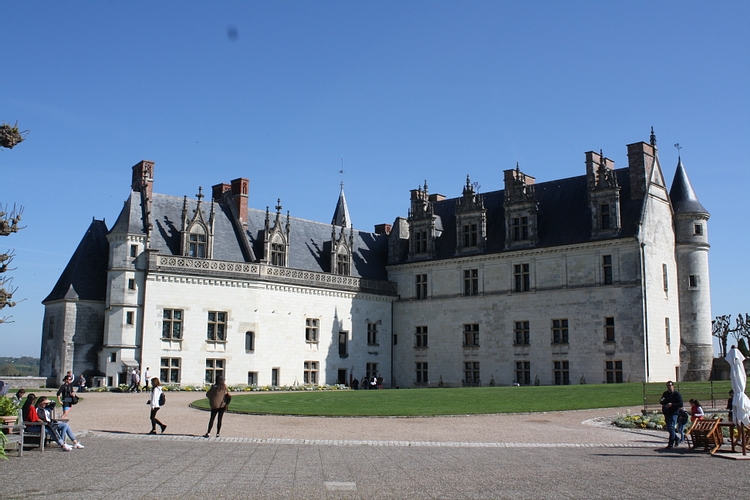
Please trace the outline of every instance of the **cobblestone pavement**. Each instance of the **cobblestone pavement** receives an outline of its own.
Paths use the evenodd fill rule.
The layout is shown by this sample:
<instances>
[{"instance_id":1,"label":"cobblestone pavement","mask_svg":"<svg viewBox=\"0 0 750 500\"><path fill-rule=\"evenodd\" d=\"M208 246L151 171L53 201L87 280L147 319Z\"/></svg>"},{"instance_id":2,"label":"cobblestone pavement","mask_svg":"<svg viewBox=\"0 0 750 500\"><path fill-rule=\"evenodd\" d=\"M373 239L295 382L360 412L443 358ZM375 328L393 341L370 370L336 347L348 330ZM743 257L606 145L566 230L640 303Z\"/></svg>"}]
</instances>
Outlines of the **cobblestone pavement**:
<instances>
[{"instance_id":1,"label":"cobblestone pavement","mask_svg":"<svg viewBox=\"0 0 750 500\"><path fill-rule=\"evenodd\" d=\"M203 439L208 413L187 407L201 394L171 393L159 418L169 425L165 434L149 435L148 412L143 394L90 393L71 413L71 425L86 448L65 453L55 446L42 453L31 449L0 464L0 498L146 499L151 498L451 498L710 498L730 485L750 492L750 461L724 460L684 449L664 450L666 435L660 432L628 431L605 425L619 409L515 415L493 415L427 418L329 418L226 415L221 438Z\"/></svg>"}]
</instances>

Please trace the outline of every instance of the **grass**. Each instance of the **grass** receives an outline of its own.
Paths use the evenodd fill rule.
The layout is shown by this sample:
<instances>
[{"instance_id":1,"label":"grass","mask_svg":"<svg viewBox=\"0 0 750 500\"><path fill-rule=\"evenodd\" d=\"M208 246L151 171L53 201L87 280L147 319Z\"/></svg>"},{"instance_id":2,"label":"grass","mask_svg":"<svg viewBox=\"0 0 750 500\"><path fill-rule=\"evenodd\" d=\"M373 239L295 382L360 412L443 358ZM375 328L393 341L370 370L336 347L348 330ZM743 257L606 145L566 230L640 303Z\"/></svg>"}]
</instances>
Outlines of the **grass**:
<instances>
[{"instance_id":1,"label":"grass","mask_svg":"<svg viewBox=\"0 0 750 500\"><path fill-rule=\"evenodd\" d=\"M256 414L329 416L427 416L533 412L571 410L643 405L643 385L639 383L624 384L599 384L559 386L503 387L420 389L407 389L372 391L323 391L276 393L253 393L233 396L230 408L232 412ZM195 407L208 409L208 401L204 398L192 403Z\"/></svg>"}]
</instances>

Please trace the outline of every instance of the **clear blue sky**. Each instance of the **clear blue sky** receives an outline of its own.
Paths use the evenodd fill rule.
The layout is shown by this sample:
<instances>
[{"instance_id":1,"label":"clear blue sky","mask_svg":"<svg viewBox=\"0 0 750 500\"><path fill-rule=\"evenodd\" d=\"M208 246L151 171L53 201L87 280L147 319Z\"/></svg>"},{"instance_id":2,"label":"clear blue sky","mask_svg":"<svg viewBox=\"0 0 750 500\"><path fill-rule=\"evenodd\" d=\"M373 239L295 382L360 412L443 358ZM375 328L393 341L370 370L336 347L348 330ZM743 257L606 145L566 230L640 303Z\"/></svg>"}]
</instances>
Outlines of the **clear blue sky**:
<instances>
[{"instance_id":1,"label":"clear blue sky","mask_svg":"<svg viewBox=\"0 0 750 500\"><path fill-rule=\"evenodd\" d=\"M16 248L14 281L21 304L1 312L16 322L0 326L0 356L39 355L44 300L94 217L111 226L129 193L131 166L143 159L155 160L155 191L182 197L238 177L250 178L250 207L274 206L278 197L293 216L329 223L338 197L342 158L346 193L354 227L365 230L407 214L410 190L427 180L431 192L458 197L468 173L484 192L503 188L502 171L516 165L539 182L584 174L584 151L601 149L620 167L627 166L626 144L648 140L650 127L655 127L664 174L670 184L678 158L674 143L682 144L682 159L702 204L711 212L709 231L713 315L748 312L750 181L750 2L646 1L563 1L193 2L3 2L0 23L2 38L0 119L30 130L27 141L12 150L0 150L0 203L24 205L24 231L1 240L1 249Z\"/></svg>"}]
</instances>

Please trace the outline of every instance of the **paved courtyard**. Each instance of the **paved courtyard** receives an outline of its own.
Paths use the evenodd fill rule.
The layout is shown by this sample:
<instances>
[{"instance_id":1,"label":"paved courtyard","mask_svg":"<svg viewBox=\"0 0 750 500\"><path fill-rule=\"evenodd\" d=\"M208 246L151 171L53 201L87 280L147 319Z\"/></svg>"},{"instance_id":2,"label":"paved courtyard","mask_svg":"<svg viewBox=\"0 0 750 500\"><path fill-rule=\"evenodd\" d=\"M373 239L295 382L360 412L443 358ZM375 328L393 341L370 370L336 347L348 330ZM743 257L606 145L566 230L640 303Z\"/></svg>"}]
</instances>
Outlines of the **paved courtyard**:
<instances>
[{"instance_id":1,"label":"paved courtyard","mask_svg":"<svg viewBox=\"0 0 750 500\"><path fill-rule=\"evenodd\" d=\"M209 413L188 407L201 393L168 393L168 403L158 417L169 426L165 434L151 435L145 394L88 393L83 401L72 410L70 422L86 449L65 453L54 446L43 453L33 449L0 464L0 498L82 498L86 499L197 498L558 498L711 498L724 493L729 485L750 491L750 461L725 460L682 448L665 451L666 436L663 432L620 430L605 423L624 408L536 414L494 415L422 418L333 418L226 415L221 438L202 439Z\"/></svg>"}]
</instances>

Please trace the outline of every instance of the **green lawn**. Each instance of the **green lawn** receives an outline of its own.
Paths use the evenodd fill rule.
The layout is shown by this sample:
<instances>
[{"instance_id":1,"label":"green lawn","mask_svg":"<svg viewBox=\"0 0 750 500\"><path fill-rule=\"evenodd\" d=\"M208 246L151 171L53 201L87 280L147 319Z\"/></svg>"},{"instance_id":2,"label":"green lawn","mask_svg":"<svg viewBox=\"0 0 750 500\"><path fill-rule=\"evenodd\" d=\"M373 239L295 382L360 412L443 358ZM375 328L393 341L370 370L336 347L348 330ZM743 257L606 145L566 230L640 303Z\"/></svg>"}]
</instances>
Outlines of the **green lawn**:
<instances>
[{"instance_id":1,"label":"green lawn","mask_svg":"<svg viewBox=\"0 0 750 500\"><path fill-rule=\"evenodd\" d=\"M383 390L377 391L321 391L272 393L258 392L234 395L230 407L230 411L255 414L305 415L316 416L427 416L554 411L643 405L643 385L639 383L630 384L511 387L499 387ZM208 401L204 398L192 403L199 408L208 408Z\"/></svg>"}]
</instances>

